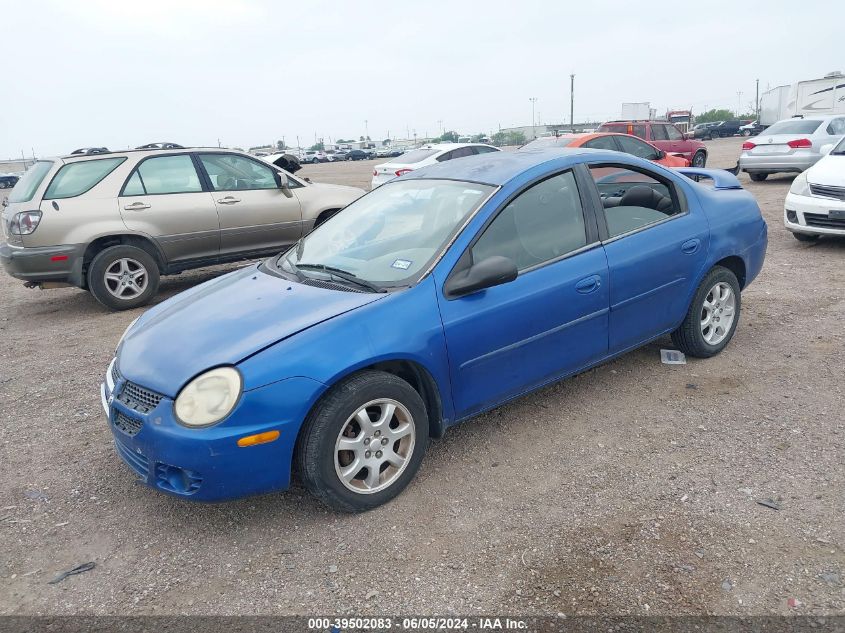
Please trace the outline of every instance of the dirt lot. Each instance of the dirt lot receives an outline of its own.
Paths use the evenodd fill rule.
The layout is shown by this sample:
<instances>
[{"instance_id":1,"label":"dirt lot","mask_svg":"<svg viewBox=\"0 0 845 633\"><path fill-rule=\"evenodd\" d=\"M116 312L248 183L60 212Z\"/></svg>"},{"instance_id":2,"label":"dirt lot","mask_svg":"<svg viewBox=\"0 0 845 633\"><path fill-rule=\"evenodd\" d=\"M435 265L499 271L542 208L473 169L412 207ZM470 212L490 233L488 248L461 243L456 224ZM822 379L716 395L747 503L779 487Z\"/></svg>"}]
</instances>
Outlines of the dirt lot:
<instances>
[{"instance_id":1,"label":"dirt lot","mask_svg":"<svg viewBox=\"0 0 845 633\"><path fill-rule=\"evenodd\" d=\"M218 505L195 505L140 486L116 455L99 402L98 387L120 333L139 312L108 313L85 292L75 290L33 291L0 274L0 482L0 612L23 614L227 614L554 613L727 614L843 613L845 605L845 433L843 377L845 362L845 240L828 240L809 246L796 242L781 226L782 205L791 177L754 183L742 181L757 198L771 229L768 256L762 275L744 292L742 320L732 344L717 358L670 367L659 362L662 341L468 422L433 444L417 479L394 503L361 516L336 515L310 499L301 489ZM308 166L302 173L318 181L368 185L373 162ZM734 165L741 140L723 139L709 143L712 167ZM218 267L165 280L165 297L220 273ZM47 584L59 571L94 560L97 568L54 585ZM779 511L756 503L774 499Z\"/></svg>"}]
</instances>

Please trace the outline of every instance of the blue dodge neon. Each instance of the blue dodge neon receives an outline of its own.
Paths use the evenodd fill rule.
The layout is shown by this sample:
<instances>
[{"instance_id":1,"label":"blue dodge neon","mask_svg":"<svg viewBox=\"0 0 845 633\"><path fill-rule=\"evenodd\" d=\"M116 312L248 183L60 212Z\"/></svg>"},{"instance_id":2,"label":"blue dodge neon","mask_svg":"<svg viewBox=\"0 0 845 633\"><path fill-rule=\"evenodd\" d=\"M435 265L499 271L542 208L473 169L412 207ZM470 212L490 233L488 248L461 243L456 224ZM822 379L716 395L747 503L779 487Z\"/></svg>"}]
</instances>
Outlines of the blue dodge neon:
<instances>
[{"instance_id":1,"label":"blue dodge neon","mask_svg":"<svg viewBox=\"0 0 845 633\"><path fill-rule=\"evenodd\" d=\"M741 291L760 273L766 250L768 230L755 200L729 172L689 168L674 171L629 155L601 150L576 149L492 153L440 163L405 175L363 196L280 255L190 289L147 311L123 335L100 392L119 455L147 485L172 494L209 502L287 488L294 473L314 495L336 510L363 511L387 502L408 485L418 469L431 437L441 437L448 427L512 399L615 357L667 333L686 355L704 358L718 353L730 342L740 319ZM691 179L705 177L708 187Z\"/></svg>"}]
</instances>

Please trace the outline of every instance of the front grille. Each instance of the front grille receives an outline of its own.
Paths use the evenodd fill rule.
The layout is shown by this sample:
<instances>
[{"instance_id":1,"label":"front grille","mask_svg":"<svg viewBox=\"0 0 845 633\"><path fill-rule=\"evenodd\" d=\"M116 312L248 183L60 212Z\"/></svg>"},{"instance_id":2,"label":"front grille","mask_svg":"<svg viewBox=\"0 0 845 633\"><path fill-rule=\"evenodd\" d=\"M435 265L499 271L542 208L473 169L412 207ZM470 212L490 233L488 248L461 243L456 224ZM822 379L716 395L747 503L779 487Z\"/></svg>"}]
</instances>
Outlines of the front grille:
<instances>
[{"instance_id":1,"label":"front grille","mask_svg":"<svg viewBox=\"0 0 845 633\"><path fill-rule=\"evenodd\" d=\"M828 215L804 212L805 221L807 226L822 228L839 229L845 229L845 219L832 218Z\"/></svg>"},{"instance_id":2,"label":"front grille","mask_svg":"<svg viewBox=\"0 0 845 633\"><path fill-rule=\"evenodd\" d=\"M141 477L145 480L147 479L149 470L149 463L147 458L143 455L137 452L133 452L119 441L115 441L115 445L118 453L123 460Z\"/></svg>"},{"instance_id":3,"label":"front grille","mask_svg":"<svg viewBox=\"0 0 845 633\"><path fill-rule=\"evenodd\" d=\"M813 195L829 198L845 201L845 187L829 186L824 185L810 184L810 190Z\"/></svg>"},{"instance_id":4,"label":"front grille","mask_svg":"<svg viewBox=\"0 0 845 633\"><path fill-rule=\"evenodd\" d=\"M147 413L153 409L159 404L163 397L162 395L131 382L127 381L118 397L118 400L132 409L141 413Z\"/></svg>"},{"instance_id":5,"label":"front grille","mask_svg":"<svg viewBox=\"0 0 845 633\"><path fill-rule=\"evenodd\" d=\"M305 278L300 280L300 283L305 285L317 287L325 289L341 291L346 292L365 293L368 291L328 281L325 281L312 278Z\"/></svg>"},{"instance_id":6,"label":"front grille","mask_svg":"<svg viewBox=\"0 0 845 633\"><path fill-rule=\"evenodd\" d=\"M117 411L114 420L114 425L120 430L130 436L134 436L138 434L143 426L143 422L141 421L126 415L122 411Z\"/></svg>"}]
</instances>

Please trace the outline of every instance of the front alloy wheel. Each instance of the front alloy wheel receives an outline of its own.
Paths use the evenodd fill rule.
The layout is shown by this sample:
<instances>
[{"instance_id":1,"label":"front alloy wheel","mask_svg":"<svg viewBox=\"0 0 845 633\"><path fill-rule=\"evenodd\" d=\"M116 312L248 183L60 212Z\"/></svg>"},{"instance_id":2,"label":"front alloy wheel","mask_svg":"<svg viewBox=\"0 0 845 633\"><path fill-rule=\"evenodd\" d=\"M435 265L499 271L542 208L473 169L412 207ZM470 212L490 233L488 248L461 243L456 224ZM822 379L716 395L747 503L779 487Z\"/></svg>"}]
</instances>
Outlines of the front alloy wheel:
<instances>
[{"instance_id":1,"label":"front alloy wheel","mask_svg":"<svg viewBox=\"0 0 845 633\"><path fill-rule=\"evenodd\" d=\"M331 388L312 409L298 437L295 452L295 469L304 484L313 495L334 509L349 512L365 511L385 503L400 493L413 478L419 468L428 443L429 433L428 413L420 395L409 383L395 375L381 371L367 370L353 375Z\"/></svg>"}]
</instances>

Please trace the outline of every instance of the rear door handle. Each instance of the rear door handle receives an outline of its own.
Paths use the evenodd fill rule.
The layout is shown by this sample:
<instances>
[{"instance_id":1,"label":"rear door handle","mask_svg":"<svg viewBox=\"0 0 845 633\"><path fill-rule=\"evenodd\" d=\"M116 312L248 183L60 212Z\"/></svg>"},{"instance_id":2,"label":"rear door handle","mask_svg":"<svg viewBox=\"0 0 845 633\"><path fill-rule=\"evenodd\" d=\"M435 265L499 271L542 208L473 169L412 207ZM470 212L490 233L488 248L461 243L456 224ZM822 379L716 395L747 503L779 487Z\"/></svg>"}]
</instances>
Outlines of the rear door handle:
<instances>
[{"instance_id":1,"label":"rear door handle","mask_svg":"<svg viewBox=\"0 0 845 633\"><path fill-rule=\"evenodd\" d=\"M150 208L150 205L142 202L135 202L124 207L125 210L136 211Z\"/></svg>"},{"instance_id":2,"label":"rear door handle","mask_svg":"<svg viewBox=\"0 0 845 633\"><path fill-rule=\"evenodd\" d=\"M681 250L686 254L691 254L695 253L698 249L701 243L699 239L696 238L688 240L681 245Z\"/></svg>"},{"instance_id":3,"label":"rear door handle","mask_svg":"<svg viewBox=\"0 0 845 633\"><path fill-rule=\"evenodd\" d=\"M240 199L238 199L232 196L227 196L225 197L217 200L218 203L223 204L234 204L240 202Z\"/></svg>"},{"instance_id":4,"label":"rear door handle","mask_svg":"<svg viewBox=\"0 0 845 633\"><path fill-rule=\"evenodd\" d=\"M575 287L578 292L584 294L590 293L598 289L601 284L601 279L599 275L593 275L578 281Z\"/></svg>"}]
</instances>

